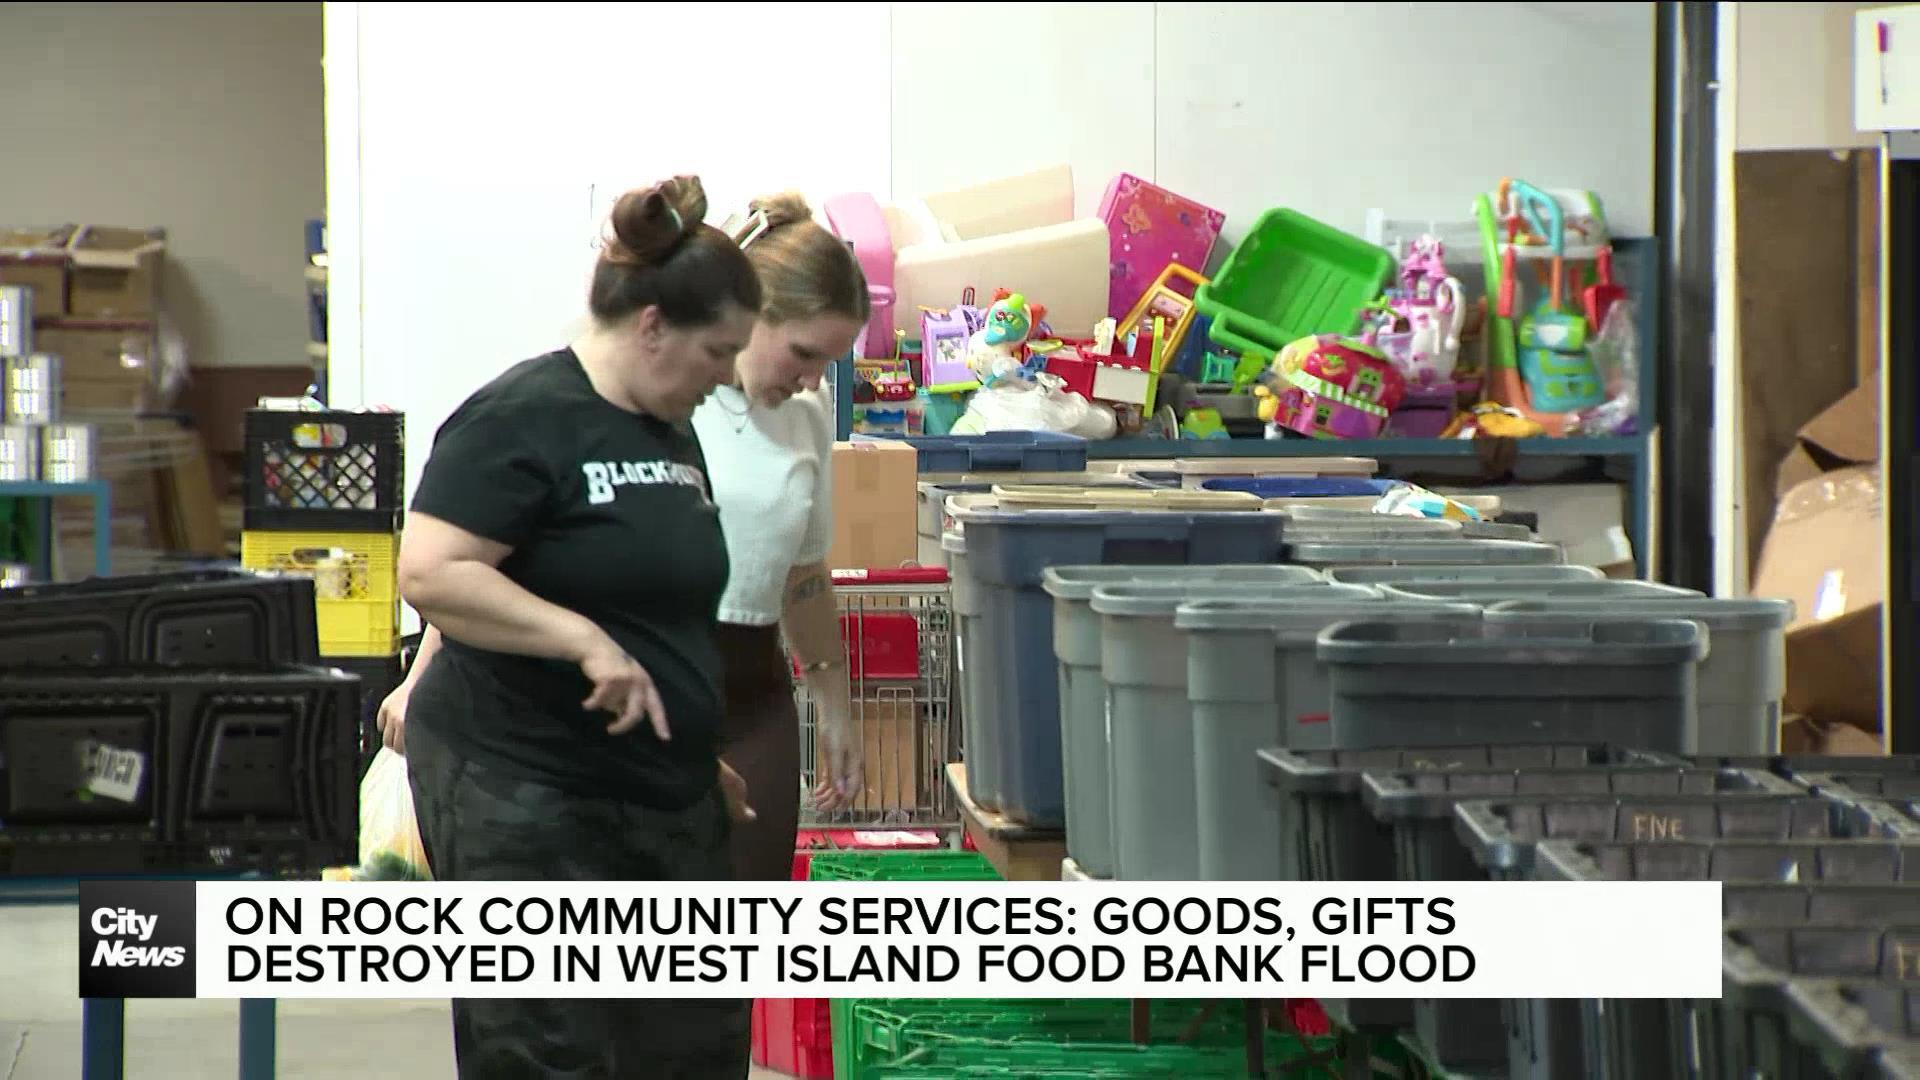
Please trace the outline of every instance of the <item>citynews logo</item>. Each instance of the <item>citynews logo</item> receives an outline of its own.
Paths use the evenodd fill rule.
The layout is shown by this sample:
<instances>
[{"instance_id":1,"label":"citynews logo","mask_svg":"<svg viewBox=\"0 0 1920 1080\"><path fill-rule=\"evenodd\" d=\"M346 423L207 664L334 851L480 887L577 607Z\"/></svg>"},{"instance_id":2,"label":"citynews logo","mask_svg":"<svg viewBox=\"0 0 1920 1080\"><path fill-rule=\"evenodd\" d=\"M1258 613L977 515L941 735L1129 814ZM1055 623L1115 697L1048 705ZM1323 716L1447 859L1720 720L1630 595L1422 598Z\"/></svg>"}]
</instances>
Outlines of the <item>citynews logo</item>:
<instances>
[{"instance_id":1,"label":"citynews logo","mask_svg":"<svg viewBox=\"0 0 1920 1080\"><path fill-rule=\"evenodd\" d=\"M195 997L196 981L193 948L195 933L195 888L193 882L84 882L80 889L80 931L79 970L80 996L91 998Z\"/></svg>"}]
</instances>

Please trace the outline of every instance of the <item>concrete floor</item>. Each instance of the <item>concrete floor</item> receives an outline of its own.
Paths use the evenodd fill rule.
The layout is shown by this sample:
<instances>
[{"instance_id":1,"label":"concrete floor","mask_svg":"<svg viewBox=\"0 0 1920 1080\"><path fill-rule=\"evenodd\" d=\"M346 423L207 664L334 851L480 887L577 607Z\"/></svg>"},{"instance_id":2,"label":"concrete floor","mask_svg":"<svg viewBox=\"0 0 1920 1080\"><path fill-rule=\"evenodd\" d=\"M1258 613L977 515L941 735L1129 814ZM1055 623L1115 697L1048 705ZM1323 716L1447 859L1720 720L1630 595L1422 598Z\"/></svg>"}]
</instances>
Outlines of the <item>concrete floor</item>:
<instances>
[{"instance_id":1,"label":"concrete floor","mask_svg":"<svg viewBox=\"0 0 1920 1080\"><path fill-rule=\"evenodd\" d=\"M78 919L72 905L0 905L0 1080L73 1080L81 1074L81 1005L76 992ZM449 1010L443 1001L286 1001L279 1004L278 1076L290 1080L359 1080L400 1076L408 1080L453 1080ZM238 1059L237 1002L133 1001L127 1005L127 1080L196 1080L235 1077ZM781 1074L756 1069L751 1080L776 1080Z\"/></svg>"}]
</instances>

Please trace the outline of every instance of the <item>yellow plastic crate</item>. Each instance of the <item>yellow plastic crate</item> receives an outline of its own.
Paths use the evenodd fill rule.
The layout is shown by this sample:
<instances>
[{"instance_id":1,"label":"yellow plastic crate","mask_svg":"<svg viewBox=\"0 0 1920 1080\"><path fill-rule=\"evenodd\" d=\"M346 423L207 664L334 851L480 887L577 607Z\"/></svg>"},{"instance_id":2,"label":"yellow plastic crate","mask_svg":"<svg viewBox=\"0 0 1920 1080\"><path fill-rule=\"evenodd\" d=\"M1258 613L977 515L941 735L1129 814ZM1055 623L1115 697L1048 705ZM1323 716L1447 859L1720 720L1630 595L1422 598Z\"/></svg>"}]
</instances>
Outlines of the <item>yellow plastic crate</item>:
<instances>
[{"instance_id":1,"label":"yellow plastic crate","mask_svg":"<svg viewBox=\"0 0 1920 1080\"><path fill-rule=\"evenodd\" d=\"M400 539L399 534L247 530L242 533L242 563L250 569L309 576L315 581L318 633L322 655L333 657L391 656L399 652L400 603L396 567Z\"/></svg>"}]
</instances>

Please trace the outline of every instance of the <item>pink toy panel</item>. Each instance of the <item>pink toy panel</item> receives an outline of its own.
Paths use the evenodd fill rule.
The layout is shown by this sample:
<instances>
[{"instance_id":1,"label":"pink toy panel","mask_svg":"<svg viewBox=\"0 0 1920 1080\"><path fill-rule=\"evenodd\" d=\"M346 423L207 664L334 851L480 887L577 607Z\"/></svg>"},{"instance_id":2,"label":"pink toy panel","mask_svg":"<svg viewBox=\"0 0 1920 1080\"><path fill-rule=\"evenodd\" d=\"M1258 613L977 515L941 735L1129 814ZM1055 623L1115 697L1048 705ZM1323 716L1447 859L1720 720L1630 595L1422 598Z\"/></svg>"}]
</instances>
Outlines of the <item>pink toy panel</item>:
<instances>
[{"instance_id":1,"label":"pink toy panel","mask_svg":"<svg viewBox=\"0 0 1920 1080\"><path fill-rule=\"evenodd\" d=\"M1110 278L1108 312L1111 317L1124 318L1169 263L1176 262L1202 274L1224 224L1225 214L1124 172L1110 184L1100 204L1099 216L1106 224L1110 237Z\"/></svg>"}]
</instances>

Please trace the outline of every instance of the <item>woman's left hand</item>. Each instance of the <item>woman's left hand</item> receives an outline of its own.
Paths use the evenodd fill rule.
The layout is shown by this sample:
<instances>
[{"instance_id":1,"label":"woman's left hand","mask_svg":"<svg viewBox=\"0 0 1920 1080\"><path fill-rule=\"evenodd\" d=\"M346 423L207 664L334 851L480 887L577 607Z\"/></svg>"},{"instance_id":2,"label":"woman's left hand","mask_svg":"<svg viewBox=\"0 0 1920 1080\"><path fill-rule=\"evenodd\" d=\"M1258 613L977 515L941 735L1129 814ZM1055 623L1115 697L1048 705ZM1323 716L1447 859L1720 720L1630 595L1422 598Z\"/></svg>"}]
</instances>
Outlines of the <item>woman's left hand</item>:
<instances>
[{"instance_id":1,"label":"woman's left hand","mask_svg":"<svg viewBox=\"0 0 1920 1080\"><path fill-rule=\"evenodd\" d=\"M852 722L846 718L824 718L818 732L820 763L816 785L811 795L815 808L822 813L834 813L852 806L865 791L863 750L854 735Z\"/></svg>"},{"instance_id":2,"label":"woman's left hand","mask_svg":"<svg viewBox=\"0 0 1920 1080\"><path fill-rule=\"evenodd\" d=\"M736 824L745 824L755 821L758 816L748 803L748 789L745 779L722 759L719 763L719 783L731 820Z\"/></svg>"}]
</instances>

